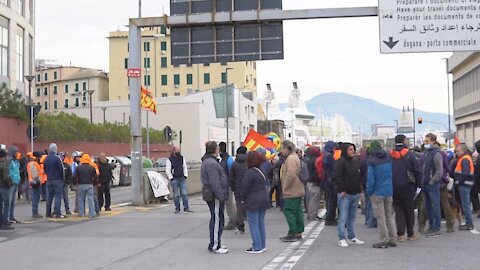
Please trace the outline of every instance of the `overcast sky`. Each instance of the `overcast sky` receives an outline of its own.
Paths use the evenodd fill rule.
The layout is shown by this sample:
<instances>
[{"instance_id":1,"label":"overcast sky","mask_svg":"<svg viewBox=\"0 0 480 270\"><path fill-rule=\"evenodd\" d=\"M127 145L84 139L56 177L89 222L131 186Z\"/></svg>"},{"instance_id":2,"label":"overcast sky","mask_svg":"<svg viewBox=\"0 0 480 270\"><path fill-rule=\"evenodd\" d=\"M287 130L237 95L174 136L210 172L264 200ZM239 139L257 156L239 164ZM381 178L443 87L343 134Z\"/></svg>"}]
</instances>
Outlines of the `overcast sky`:
<instances>
[{"instance_id":1,"label":"overcast sky","mask_svg":"<svg viewBox=\"0 0 480 270\"><path fill-rule=\"evenodd\" d=\"M447 78L445 72L445 62L442 58L449 57L450 53L408 54L382 55L379 51L378 17L367 18L290 21L284 23L284 38L285 60L258 62L258 90L261 98L267 82L271 83L279 101L286 102L293 81L297 81L304 98L308 99L320 93L339 91L374 99L380 102L399 108L415 99L416 107L423 110L447 113ZM108 70L108 33L128 24L128 18L138 16L138 0L43 0L37 2L36 37L36 58L54 60L59 64L81 66ZM377 6L377 0L283 0L283 9L289 9L370 6ZM168 15L169 0L143 0L143 16L161 16L164 10Z\"/></svg>"}]
</instances>

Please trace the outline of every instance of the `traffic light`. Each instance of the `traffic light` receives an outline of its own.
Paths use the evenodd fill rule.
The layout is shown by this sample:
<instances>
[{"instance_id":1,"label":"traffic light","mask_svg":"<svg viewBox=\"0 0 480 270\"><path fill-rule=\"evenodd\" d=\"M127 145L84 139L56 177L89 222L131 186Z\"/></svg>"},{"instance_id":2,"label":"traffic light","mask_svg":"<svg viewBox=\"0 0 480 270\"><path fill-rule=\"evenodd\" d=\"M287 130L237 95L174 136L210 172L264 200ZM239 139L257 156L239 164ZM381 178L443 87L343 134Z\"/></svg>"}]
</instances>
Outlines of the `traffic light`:
<instances>
[{"instance_id":1,"label":"traffic light","mask_svg":"<svg viewBox=\"0 0 480 270\"><path fill-rule=\"evenodd\" d=\"M420 117L418 119L418 124L422 124L423 123L423 119L424 118Z\"/></svg>"}]
</instances>

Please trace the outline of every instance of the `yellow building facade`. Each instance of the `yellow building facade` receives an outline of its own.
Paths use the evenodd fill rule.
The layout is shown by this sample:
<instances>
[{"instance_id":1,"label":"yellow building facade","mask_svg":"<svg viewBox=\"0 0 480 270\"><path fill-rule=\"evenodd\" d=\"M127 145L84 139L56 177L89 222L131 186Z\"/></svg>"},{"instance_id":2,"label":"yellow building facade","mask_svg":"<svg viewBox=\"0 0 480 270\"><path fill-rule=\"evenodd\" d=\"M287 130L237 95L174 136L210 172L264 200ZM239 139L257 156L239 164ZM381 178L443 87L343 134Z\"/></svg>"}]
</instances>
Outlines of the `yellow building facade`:
<instances>
[{"instance_id":1,"label":"yellow building facade","mask_svg":"<svg viewBox=\"0 0 480 270\"><path fill-rule=\"evenodd\" d=\"M104 71L100 70L78 67L51 66L37 67L35 79L35 89L32 85L32 93L34 104L42 106L42 112L54 113L72 108L86 107L89 106L89 95L87 90L95 90L92 94L92 103L98 101L103 101L108 99L108 76Z\"/></svg>"},{"instance_id":2,"label":"yellow building facade","mask_svg":"<svg viewBox=\"0 0 480 270\"><path fill-rule=\"evenodd\" d=\"M150 28L142 30L142 46L141 51L142 59L141 63L142 71L142 85L146 86L156 97L185 96L187 94L219 87L225 84L227 80L229 84L234 84L241 90L246 89L256 91L256 63L250 61L246 62L199 64L175 66L171 65L171 54L170 37L168 29L161 27L156 28ZM127 75L129 51L128 50L128 32L124 31L115 31L109 33L109 100L124 100L129 98L128 79ZM226 71L229 67L228 76Z\"/></svg>"}]
</instances>

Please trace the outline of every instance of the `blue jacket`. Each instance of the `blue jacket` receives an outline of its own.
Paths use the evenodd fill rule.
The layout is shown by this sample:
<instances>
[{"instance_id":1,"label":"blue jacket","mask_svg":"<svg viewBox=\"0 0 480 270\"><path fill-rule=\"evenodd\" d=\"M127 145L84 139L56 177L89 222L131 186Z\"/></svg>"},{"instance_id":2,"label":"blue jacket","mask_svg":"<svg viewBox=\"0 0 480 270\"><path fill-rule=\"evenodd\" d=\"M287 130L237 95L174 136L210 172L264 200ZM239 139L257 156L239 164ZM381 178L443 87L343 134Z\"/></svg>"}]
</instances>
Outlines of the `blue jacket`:
<instances>
[{"instance_id":1,"label":"blue jacket","mask_svg":"<svg viewBox=\"0 0 480 270\"><path fill-rule=\"evenodd\" d=\"M332 141L328 141L325 145L324 150L324 155L323 164L325 176L325 178L330 184L332 181L333 174L335 159L334 161L333 153L335 145L336 144Z\"/></svg>"},{"instance_id":2,"label":"blue jacket","mask_svg":"<svg viewBox=\"0 0 480 270\"><path fill-rule=\"evenodd\" d=\"M44 162L44 171L47 176L48 181L63 181L63 177L64 169L63 164L59 156L58 156L54 153L50 152Z\"/></svg>"},{"instance_id":3,"label":"blue jacket","mask_svg":"<svg viewBox=\"0 0 480 270\"><path fill-rule=\"evenodd\" d=\"M20 183L20 165L18 160L12 158L10 162L9 170L9 174L12 181L15 185L19 185Z\"/></svg>"},{"instance_id":4,"label":"blue jacket","mask_svg":"<svg viewBox=\"0 0 480 270\"><path fill-rule=\"evenodd\" d=\"M367 193L369 196L373 195L389 197L387 196L393 196L392 169L392 160L383 149L381 149L371 155L368 159Z\"/></svg>"}]
</instances>

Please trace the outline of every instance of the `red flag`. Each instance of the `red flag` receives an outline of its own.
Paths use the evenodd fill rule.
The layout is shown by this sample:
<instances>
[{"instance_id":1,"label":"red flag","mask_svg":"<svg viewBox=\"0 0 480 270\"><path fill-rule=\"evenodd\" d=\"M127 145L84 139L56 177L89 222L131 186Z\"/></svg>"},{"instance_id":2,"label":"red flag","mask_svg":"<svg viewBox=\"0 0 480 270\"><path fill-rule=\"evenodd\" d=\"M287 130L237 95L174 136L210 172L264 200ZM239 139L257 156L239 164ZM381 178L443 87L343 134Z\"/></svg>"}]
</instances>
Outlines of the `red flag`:
<instances>
[{"instance_id":1,"label":"red flag","mask_svg":"<svg viewBox=\"0 0 480 270\"><path fill-rule=\"evenodd\" d=\"M455 136L454 139L454 145L456 146L461 144L461 143L457 136Z\"/></svg>"},{"instance_id":2,"label":"red flag","mask_svg":"<svg viewBox=\"0 0 480 270\"><path fill-rule=\"evenodd\" d=\"M259 148L269 149L275 149L276 147L275 146L272 142L262 135L256 132L255 130L251 129L246 138L244 141L243 146L244 146L251 151L254 151Z\"/></svg>"}]
</instances>

